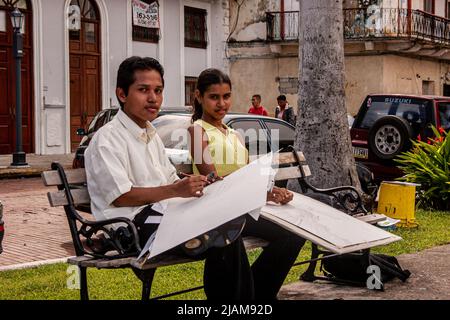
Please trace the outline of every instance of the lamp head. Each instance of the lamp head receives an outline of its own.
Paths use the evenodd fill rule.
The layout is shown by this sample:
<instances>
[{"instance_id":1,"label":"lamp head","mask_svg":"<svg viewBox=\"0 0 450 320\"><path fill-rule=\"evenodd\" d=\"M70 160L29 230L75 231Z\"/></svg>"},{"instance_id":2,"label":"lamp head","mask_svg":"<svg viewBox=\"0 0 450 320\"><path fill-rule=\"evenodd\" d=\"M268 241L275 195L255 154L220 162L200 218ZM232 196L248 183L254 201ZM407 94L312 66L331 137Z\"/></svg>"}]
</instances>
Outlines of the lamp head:
<instances>
[{"instance_id":1,"label":"lamp head","mask_svg":"<svg viewBox=\"0 0 450 320\"><path fill-rule=\"evenodd\" d=\"M13 28L14 31L17 32L21 30L23 24L24 16L20 10L16 7L11 13L11 20Z\"/></svg>"}]
</instances>

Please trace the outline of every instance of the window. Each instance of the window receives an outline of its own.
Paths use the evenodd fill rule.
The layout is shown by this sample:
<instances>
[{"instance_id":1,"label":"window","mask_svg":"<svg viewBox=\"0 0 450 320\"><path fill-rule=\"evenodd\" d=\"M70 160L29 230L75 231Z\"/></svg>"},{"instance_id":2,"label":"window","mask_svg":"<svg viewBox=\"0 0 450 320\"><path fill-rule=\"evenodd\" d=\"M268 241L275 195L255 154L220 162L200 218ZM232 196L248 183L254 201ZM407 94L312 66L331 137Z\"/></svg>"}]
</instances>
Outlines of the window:
<instances>
[{"instance_id":1,"label":"window","mask_svg":"<svg viewBox=\"0 0 450 320\"><path fill-rule=\"evenodd\" d=\"M26 23L27 15L25 11L28 10L27 1L25 0L0 0L0 32L6 32L6 20L10 20L11 19L9 10L3 10L5 7L10 9L17 8L24 14L23 24L21 30L21 34L25 34L26 29L25 27Z\"/></svg>"},{"instance_id":2,"label":"window","mask_svg":"<svg viewBox=\"0 0 450 320\"><path fill-rule=\"evenodd\" d=\"M14 8L16 7L20 9L27 9L27 1L25 0L0 0L0 6L12 7Z\"/></svg>"},{"instance_id":3,"label":"window","mask_svg":"<svg viewBox=\"0 0 450 320\"><path fill-rule=\"evenodd\" d=\"M184 6L184 21L185 29L184 27L185 35L185 47L203 48L204 50L207 46L207 36L206 17L207 13L206 10L190 7Z\"/></svg>"},{"instance_id":4,"label":"window","mask_svg":"<svg viewBox=\"0 0 450 320\"><path fill-rule=\"evenodd\" d=\"M6 32L6 12L4 10L0 10L0 32Z\"/></svg>"},{"instance_id":5,"label":"window","mask_svg":"<svg viewBox=\"0 0 450 320\"><path fill-rule=\"evenodd\" d=\"M134 23L133 22L132 39L133 41L137 41L154 43L158 43L158 42L160 38L159 28L150 28L134 25ZM151 4L156 2L158 1L152 0L139 0L147 4Z\"/></svg>"},{"instance_id":6,"label":"window","mask_svg":"<svg viewBox=\"0 0 450 320\"><path fill-rule=\"evenodd\" d=\"M423 80L422 83L422 94L425 95L434 95L435 93L435 82L433 81L429 81Z\"/></svg>"},{"instance_id":7,"label":"window","mask_svg":"<svg viewBox=\"0 0 450 320\"><path fill-rule=\"evenodd\" d=\"M450 103L439 103L438 107L439 109L439 121L440 125L443 129L447 131L450 130Z\"/></svg>"},{"instance_id":8,"label":"window","mask_svg":"<svg viewBox=\"0 0 450 320\"><path fill-rule=\"evenodd\" d=\"M448 20L450 17L450 1L448 0L446 2L446 14L445 16Z\"/></svg>"},{"instance_id":9,"label":"window","mask_svg":"<svg viewBox=\"0 0 450 320\"><path fill-rule=\"evenodd\" d=\"M194 106L194 101L195 97L194 95L196 86L197 78L195 77L185 77L185 105L188 106Z\"/></svg>"},{"instance_id":10,"label":"window","mask_svg":"<svg viewBox=\"0 0 450 320\"><path fill-rule=\"evenodd\" d=\"M433 0L424 0L423 11L427 12L428 13L434 14L435 10L435 1Z\"/></svg>"},{"instance_id":11,"label":"window","mask_svg":"<svg viewBox=\"0 0 450 320\"><path fill-rule=\"evenodd\" d=\"M276 151L282 148L285 148L289 146L294 144L295 136L295 130L291 127L280 122L270 121L265 121L265 123L270 133L271 139L272 151Z\"/></svg>"},{"instance_id":12,"label":"window","mask_svg":"<svg viewBox=\"0 0 450 320\"><path fill-rule=\"evenodd\" d=\"M258 120L232 120L227 124L232 128L238 131L244 139L246 147L249 152L249 156L254 156L270 152L269 140L265 131Z\"/></svg>"},{"instance_id":13,"label":"window","mask_svg":"<svg viewBox=\"0 0 450 320\"><path fill-rule=\"evenodd\" d=\"M393 115L404 118L411 126L415 135L419 134L420 130L424 128L427 123L431 122L431 116L427 110L431 102L426 100L406 97L402 98L403 97L375 96L377 97L369 97L364 108L360 111L360 115L358 115L358 123L353 126L355 128L370 129L377 120L386 115Z\"/></svg>"}]
</instances>

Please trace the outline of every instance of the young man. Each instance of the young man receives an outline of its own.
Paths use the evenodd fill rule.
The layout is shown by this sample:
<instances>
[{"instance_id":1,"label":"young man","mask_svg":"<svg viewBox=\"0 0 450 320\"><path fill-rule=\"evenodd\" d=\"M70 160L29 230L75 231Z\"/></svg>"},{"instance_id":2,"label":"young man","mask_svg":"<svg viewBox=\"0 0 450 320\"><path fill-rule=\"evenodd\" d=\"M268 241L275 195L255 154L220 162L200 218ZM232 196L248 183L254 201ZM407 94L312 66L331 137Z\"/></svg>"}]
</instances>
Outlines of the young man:
<instances>
[{"instance_id":1,"label":"young man","mask_svg":"<svg viewBox=\"0 0 450 320\"><path fill-rule=\"evenodd\" d=\"M206 177L200 175L179 179L164 150L164 146L151 122L156 118L163 100L164 78L163 68L157 60L150 58L132 57L123 61L118 69L116 92L121 108L114 119L97 131L85 153L85 164L92 211L94 216L98 220L120 217L127 217L135 223L139 234L141 246L145 244L150 235L156 231L161 214L152 210L152 204L172 197L201 197L203 189L207 181ZM240 273L239 266L235 262L234 255L241 254L242 238L225 247L209 249L206 253L206 261L215 268L205 268L204 277L205 291L209 299L246 299L250 294L241 290L242 284L246 282L247 276ZM148 216L153 216L154 223L144 224Z\"/></svg>"},{"instance_id":2,"label":"young man","mask_svg":"<svg viewBox=\"0 0 450 320\"><path fill-rule=\"evenodd\" d=\"M277 97L277 101L278 105L275 108L275 118L278 118L283 120L295 126L296 118L296 116L293 109L287 102L286 96L285 95L281 95Z\"/></svg>"},{"instance_id":3,"label":"young man","mask_svg":"<svg viewBox=\"0 0 450 320\"><path fill-rule=\"evenodd\" d=\"M252 101L251 99L252 105L248 111L249 114L255 114L259 115L268 116L268 112L266 110L261 104L261 96L258 94L256 94L252 96Z\"/></svg>"}]
</instances>

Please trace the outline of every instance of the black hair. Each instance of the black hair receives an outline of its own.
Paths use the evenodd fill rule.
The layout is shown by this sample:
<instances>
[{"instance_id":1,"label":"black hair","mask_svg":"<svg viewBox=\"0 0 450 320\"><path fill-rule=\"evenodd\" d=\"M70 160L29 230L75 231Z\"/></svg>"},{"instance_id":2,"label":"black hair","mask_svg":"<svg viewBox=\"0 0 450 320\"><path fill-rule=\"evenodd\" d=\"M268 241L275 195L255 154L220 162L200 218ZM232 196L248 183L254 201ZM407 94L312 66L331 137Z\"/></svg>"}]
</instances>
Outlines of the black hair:
<instances>
[{"instance_id":1,"label":"black hair","mask_svg":"<svg viewBox=\"0 0 450 320\"><path fill-rule=\"evenodd\" d=\"M124 92L126 97L128 95L129 87L134 83L135 79L135 70L154 70L160 73L162 81L164 87L164 70L161 64L155 59L150 57L145 57L133 56L124 60L120 65L117 73L117 77L116 88L121 88ZM117 96L119 104L123 110L124 105Z\"/></svg>"},{"instance_id":2,"label":"black hair","mask_svg":"<svg viewBox=\"0 0 450 320\"><path fill-rule=\"evenodd\" d=\"M277 101L286 101L287 99L285 95L280 95L277 97Z\"/></svg>"},{"instance_id":3,"label":"black hair","mask_svg":"<svg viewBox=\"0 0 450 320\"><path fill-rule=\"evenodd\" d=\"M202 97L211 85L220 84L224 84L224 83L229 85L231 90L231 81L228 75L220 70L212 68L210 68L201 72L197 80L196 87ZM193 122L201 118L203 114L202 106L196 97L194 100L194 108L192 118Z\"/></svg>"},{"instance_id":4,"label":"black hair","mask_svg":"<svg viewBox=\"0 0 450 320\"><path fill-rule=\"evenodd\" d=\"M251 97L254 98L254 97L257 98L260 102L261 100L262 99L260 94L255 94Z\"/></svg>"}]
</instances>

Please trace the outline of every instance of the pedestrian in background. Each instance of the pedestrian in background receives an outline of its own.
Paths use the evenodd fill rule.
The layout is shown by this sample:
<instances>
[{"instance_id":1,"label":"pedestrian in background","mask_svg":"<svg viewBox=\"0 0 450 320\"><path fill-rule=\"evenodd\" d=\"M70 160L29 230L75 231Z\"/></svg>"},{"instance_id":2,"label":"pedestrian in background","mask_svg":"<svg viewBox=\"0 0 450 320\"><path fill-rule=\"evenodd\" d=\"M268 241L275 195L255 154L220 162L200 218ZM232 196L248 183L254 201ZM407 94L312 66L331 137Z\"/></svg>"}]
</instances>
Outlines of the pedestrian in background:
<instances>
[{"instance_id":1,"label":"pedestrian in background","mask_svg":"<svg viewBox=\"0 0 450 320\"><path fill-rule=\"evenodd\" d=\"M293 109L288 103L285 95L280 95L277 97L277 101L278 105L275 108L275 118L278 118L283 120L295 126L296 122L296 116Z\"/></svg>"},{"instance_id":2,"label":"pedestrian in background","mask_svg":"<svg viewBox=\"0 0 450 320\"><path fill-rule=\"evenodd\" d=\"M248 111L249 114L254 114L259 115L268 116L268 112L267 111L261 104L261 96L258 94L254 94L251 99L252 105Z\"/></svg>"}]
</instances>

